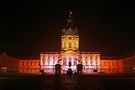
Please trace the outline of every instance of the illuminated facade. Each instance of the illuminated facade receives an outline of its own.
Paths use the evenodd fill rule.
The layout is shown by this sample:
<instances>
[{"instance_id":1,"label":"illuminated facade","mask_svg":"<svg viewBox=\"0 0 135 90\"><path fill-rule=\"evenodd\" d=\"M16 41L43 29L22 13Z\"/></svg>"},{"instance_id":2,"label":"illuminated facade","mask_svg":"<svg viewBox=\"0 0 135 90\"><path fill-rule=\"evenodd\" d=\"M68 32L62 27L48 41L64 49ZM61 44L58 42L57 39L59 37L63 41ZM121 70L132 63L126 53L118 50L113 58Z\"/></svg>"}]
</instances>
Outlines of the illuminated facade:
<instances>
[{"instance_id":1,"label":"illuminated facade","mask_svg":"<svg viewBox=\"0 0 135 90\"><path fill-rule=\"evenodd\" d=\"M77 69L76 65L80 63L84 66L83 72L88 72L86 71L92 69L96 69L100 68L100 53L98 52L80 52L79 49L79 32L78 30L73 23L72 17L71 16L72 12L69 13L69 18L68 18L66 26L64 27L62 31L61 42L61 50L60 52L44 53L44 52L40 54L40 59L41 69L45 69L43 70L48 73L53 73L55 67L54 67L58 62L62 67L62 71L60 72L64 73L69 69L67 68L71 68L74 71L72 72L76 72L76 67ZM71 65L70 67L68 66Z\"/></svg>"},{"instance_id":2,"label":"illuminated facade","mask_svg":"<svg viewBox=\"0 0 135 90\"><path fill-rule=\"evenodd\" d=\"M79 32L75 25L74 26L72 18L71 16L72 12L70 12L69 15L66 26L63 28L61 38L61 51L59 52L42 52L39 57L33 58L13 58L6 55L8 54L5 53L1 54L0 57L0 65L1 71L4 71L5 73L5 68L9 71L13 70L18 73L38 74L41 69L44 70L45 73L50 74L54 74L55 72L55 66L56 64L60 64L61 66L61 73L66 73L69 68L72 69L73 73L77 71L77 64L82 64L83 66L83 72L84 74L101 73L113 74L118 73L123 73L125 69L126 66L128 69L128 70L132 67L129 65L127 65L127 63L131 63L135 60L134 59L135 55L131 57L123 58L117 58L101 56L102 55L98 52L81 52L79 49ZM135 67L133 63L132 66L133 67ZM94 72L94 70L97 70L97 72ZM130 60L131 58L132 60ZM129 61L133 61L131 62Z\"/></svg>"}]
</instances>

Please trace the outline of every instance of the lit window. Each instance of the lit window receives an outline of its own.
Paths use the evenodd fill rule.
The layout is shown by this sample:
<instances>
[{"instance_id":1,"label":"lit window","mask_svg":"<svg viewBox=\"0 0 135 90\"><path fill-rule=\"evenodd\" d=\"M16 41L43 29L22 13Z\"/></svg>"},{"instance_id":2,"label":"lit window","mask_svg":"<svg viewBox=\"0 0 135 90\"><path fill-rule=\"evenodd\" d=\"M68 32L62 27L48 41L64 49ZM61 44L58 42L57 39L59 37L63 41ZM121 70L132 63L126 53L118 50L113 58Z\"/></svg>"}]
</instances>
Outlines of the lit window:
<instances>
[{"instance_id":1,"label":"lit window","mask_svg":"<svg viewBox=\"0 0 135 90\"><path fill-rule=\"evenodd\" d=\"M119 63L117 61L116 63L117 67L119 67Z\"/></svg>"},{"instance_id":2,"label":"lit window","mask_svg":"<svg viewBox=\"0 0 135 90\"><path fill-rule=\"evenodd\" d=\"M53 66L55 63L55 57L53 57Z\"/></svg>"},{"instance_id":3,"label":"lit window","mask_svg":"<svg viewBox=\"0 0 135 90\"><path fill-rule=\"evenodd\" d=\"M91 60L91 65L92 67L93 63Z\"/></svg>"},{"instance_id":4,"label":"lit window","mask_svg":"<svg viewBox=\"0 0 135 90\"><path fill-rule=\"evenodd\" d=\"M45 55L44 56L43 54L42 59L45 60Z\"/></svg>"},{"instance_id":5,"label":"lit window","mask_svg":"<svg viewBox=\"0 0 135 90\"><path fill-rule=\"evenodd\" d=\"M108 62L108 66L110 66L110 62Z\"/></svg>"},{"instance_id":6,"label":"lit window","mask_svg":"<svg viewBox=\"0 0 135 90\"><path fill-rule=\"evenodd\" d=\"M48 57L48 65L50 65L50 57Z\"/></svg>"},{"instance_id":7,"label":"lit window","mask_svg":"<svg viewBox=\"0 0 135 90\"><path fill-rule=\"evenodd\" d=\"M69 48L71 48L71 42L69 42Z\"/></svg>"},{"instance_id":8,"label":"lit window","mask_svg":"<svg viewBox=\"0 0 135 90\"><path fill-rule=\"evenodd\" d=\"M32 63L31 61L31 65L32 67Z\"/></svg>"},{"instance_id":9,"label":"lit window","mask_svg":"<svg viewBox=\"0 0 135 90\"><path fill-rule=\"evenodd\" d=\"M96 58L95 56L95 60L98 60L97 56Z\"/></svg>"},{"instance_id":10,"label":"lit window","mask_svg":"<svg viewBox=\"0 0 135 90\"><path fill-rule=\"evenodd\" d=\"M114 66L114 62L112 62L112 66Z\"/></svg>"},{"instance_id":11,"label":"lit window","mask_svg":"<svg viewBox=\"0 0 135 90\"><path fill-rule=\"evenodd\" d=\"M104 62L104 66L106 66L106 62Z\"/></svg>"},{"instance_id":12,"label":"lit window","mask_svg":"<svg viewBox=\"0 0 135 90\"><path fill-rule=\"evenodd\" d=\"M22 62L22 65L24 65L24 62Z\"/></svg>"},{"instance_id":13,"label":"lit window","mask_svg":"<svg viewBox=\"0 0 135 90\"><path fill-rule=\"evenodd\" d=\"M88 60L85 60L85 65L88 65Z\"/></svg>"},{"instance_id":14,"label":"lit window","mask_svg":"<svg viewBox=\"0 0 135 90\"><path fill-rule=\"evenodd\" d=\"M77 60L78 59L74 58L74 65L77 65Z\"/></svg>"},{"instance_id":15,"label":"lit window","mask_svg":"<svg viewBox=\"0 0 135 90\"><path fill-rule=\"evenodd\" d=\"M95 64L96 62L96 65L98 65L96 60Z\"/></svg>"},{"instance_id":16,"label":"lit window","mask_svg":"<svg viewBox=\"0 0 135 90\"><path fill-rule=\"evenodd\" d=\"M35 67L37 65L35 61Z\"/></svg>"},{"instance_id":17,"label":"lit window","mask_svg":"<svg viewBox=\"0 0 135 90\"><path fill-rule=\"evenodd\" d=\"M64 48L66 48L66 42L64 42Z\"/></svg>"},{"instance_id":18,"label":"lit window","mask_svg":"<svg viewBox=\"0 0 135 90\"><path fill-rule=\"evenodd\" d=\"M31 66L31 62L29 62L29 66Z\"/></svg>"},{"instance_id":19,"label":"lit window","mask_svg":"<svg viewBox=\"0 0 135 90\"><path fill-rule=\"evenodd\" d=\"M66 60L67 62L66 58L64 58L63 63L63 65L66 65Z\"/></svg>"},{"instance_id":20,"label":"lit window","mask_svg":"<svg viewBox=\"0 0 135 90\"><path fill-rule=\"evenodd\" d=\"M91 57L91 61L93 58L94 57Z\"/></svg>"},{"instance_id":21,"label":"lit window","mask_svg":"<svg viewBox=\"0 0 135 90\"><path fill-rule=\"evenodd\" d=\"M43 65L45 65L45 59L43 62Z\"/></svg>"}]
</instances>

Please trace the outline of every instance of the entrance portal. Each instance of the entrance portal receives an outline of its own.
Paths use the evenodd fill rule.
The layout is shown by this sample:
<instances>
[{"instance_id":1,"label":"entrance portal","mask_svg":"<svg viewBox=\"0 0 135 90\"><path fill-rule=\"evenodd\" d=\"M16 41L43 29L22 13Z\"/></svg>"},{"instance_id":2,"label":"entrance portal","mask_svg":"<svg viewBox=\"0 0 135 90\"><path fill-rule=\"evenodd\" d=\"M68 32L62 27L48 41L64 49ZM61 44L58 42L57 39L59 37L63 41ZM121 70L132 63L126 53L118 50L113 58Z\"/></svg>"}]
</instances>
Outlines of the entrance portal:
<instances>
[{"instance_id":1,"label":"entrance portal","mask_svg":"<svg viewBox=\"0 0 135 90\"><path fill-rule=\"evenodd\" d=\"M69 61L69 67L71 67L71 61Z\"/></svg>"}]
</instances>

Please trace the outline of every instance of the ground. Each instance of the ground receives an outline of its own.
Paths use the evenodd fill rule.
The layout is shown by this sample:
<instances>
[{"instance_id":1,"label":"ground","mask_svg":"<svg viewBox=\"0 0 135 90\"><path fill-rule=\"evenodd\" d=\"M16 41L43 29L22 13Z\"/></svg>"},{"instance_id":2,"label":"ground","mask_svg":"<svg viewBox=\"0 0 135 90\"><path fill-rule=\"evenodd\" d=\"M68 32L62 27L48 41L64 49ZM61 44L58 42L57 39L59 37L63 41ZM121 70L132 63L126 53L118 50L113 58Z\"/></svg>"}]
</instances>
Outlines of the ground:
<instances>
[{"instance_id":1,"label":"ground","mask_svg":"<svg viewBox=\"0 0 135 90\"><path fill-rule=\"evenodd\" d=\"M46 76L32 75L0 75L0 90L123 90L121 89L128 90L135 90L135 77L134 75L130 76L132 75L80 75L74 76L76 75L71 76L63 75L59 76L53 75L44 75Z\"/></svg>"}]
</instances>

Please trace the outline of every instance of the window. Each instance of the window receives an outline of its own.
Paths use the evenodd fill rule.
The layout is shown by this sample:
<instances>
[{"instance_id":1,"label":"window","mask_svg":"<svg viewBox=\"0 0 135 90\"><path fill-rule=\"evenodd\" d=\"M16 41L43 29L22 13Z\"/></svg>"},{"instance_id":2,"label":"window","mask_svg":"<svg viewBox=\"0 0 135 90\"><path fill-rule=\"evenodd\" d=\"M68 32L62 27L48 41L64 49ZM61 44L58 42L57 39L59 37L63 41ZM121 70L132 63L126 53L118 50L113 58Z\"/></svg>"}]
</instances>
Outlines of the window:
<instances>
[{"instance_id":1,"label":"window","mask_svg":"<svg viewBox=\"0 0 135 90\"><path fill-rule=\"evenodd\" d=\"M77 60L78 59L74 58L74 65L77 65Z\"/></svg>"},{"instance_id":2,"label":"window","mask_svg":"<svg viewBox=\"0 0 135 90\"><path fill-rule=\"evenodd\" d=\"M96 56L95 58L96 62L98 59Z\"/></svg>"},{"instance_id":3,"label":"window","mask_svg":"<svg viewBox=\"0 0 135 90\"><path fill-rule=\"evenodd\" d=\"M45 60L45 55L43 55L42 60Z\"/></svg>"},{"instance_id":4,"label":"window","mask_svg":"<svg viewBox=\"0 0 135 90\"><path fill-rule=\"evenodd\" d=\"M116 66L119 67L119 63L117 62L116 61Z\"/></svg>"},{"instance_id":5,"label":"window","mask_svg":"<svg viewBox=\"0 0 135 90\"><path fill-rule=\"evenodd\" d=\"M108 66L110 67L110 62L108 62Z\"/></svg>"},{"instance_id":6,"label":"window","mask_svg":"<svg viewBox=\"0 0 135 90\"><path fill-rule=\"evenodd\" d=\"M37 65L35 61L35 67Z\"/></svg>"},{"instance_id":7,"label":"window","mask_svg":"<svg viewBox=\"0 0 135 90\"><path fill-rule=\"evenodd\" d=\"M28 65L31 66L31 62L28 62Z\"/></svg>"},{"instance_id":8,"label":"window","mask_svg":"<svg viewBox=\"0 0 135 90\"><path fill-rule=\"evenodd\" d=\"M85 65L88 65L88 60L85 60Z\"/></svg>"},{"instance_id":9,"label":"window","mask_svg":"<svg viewBox=\"0 0 135 90\"><path fill-rule=\"evenodd\" d=\"M66 58L64 58L63 63L63 65L66 65L66 60L67 62Z\"/></svg>"},{"instance_id":10,"label":"window","mask_svg":"<svg viewBox=\"0 0 135 90\"><path fill-rule=\"evenodd\" d=\"M95 64L98 65L97 61L96 60Z\"/></svg>"},{"instance_id":11,"label":"window","mask_svg":"<svg viewBox=\"0 0 135 90\"><path fill-rule=\"evenodd\" d=\"M24 66L24 62L22 62L23 67Z\"/></svg>"},{"instance_id":12,"label":"window","mask_svg":"<svg viewBox=\"0 0 135 90\"><path fill-rule=\"evenodd\" d=\"M76 49L76 43L75 41L74 46Z\"/></svg>"},{"instance_id":13,"label":"window","mask_svg":"<svg viewBox=\"0 0 135 90\"><path fill-rule=\"evenodd\" d=\"M50 57L48 57L48 65L50 65Z\"/></svg>"},{"instance_id":14,"label":"window","mask_svg":"<svg viewBox=\"0 0 135 90\"><path fill-rule=\"evenodd\" d=\"M91 57L90 59L92 62L93 57Z\"/></svg>"},{"instance_id":15,"label":"window","mask_svg":"<svg viewBox=\"0 0 135 90\"><path fill-rule=\"evenodd\" d=\"M45 65L45 60L43 60L43 65Z\"/></svg>"},{"instance_id":16,"label":"window","mask_svg":"<svg viewBox=\"0 0 135 90\"><path fill-rule=\"evenodd\" d=\"M55 65L55 59L53 59L53 65Z\"/></svg>"},{"instance_id":17,"label":"window","mask_svg":"<svg viewBox=\"0 0 135 90\"><path fill-rule=\"evenodd\" d=\"M112 63L112 66L114 66L114 60Z\"/></svg>"},{"instance_id":18,"label":"window","mask_svg":"<svg viewBox=\"0 0 135 90\"><path fill-rule=\"evenodd\" d=\"M27 63L25 64L29 66L29 62L25 62Z\"/></svg>"},{"instance_id":19,"label":"window","mask_svg":"<svg viewBox=\"0 0 135 90\"><path fill-rule=\"evenodd\" d=\"M104 62L104 66L106 66L106 62Z\"/></svg>"},{"instance_id":20,"label":"window","mask_svg":"<svg viewBox=\"0 0 135 90\"><path fill-rule=\"evenodd\" d=\"M64 42L64 48L66 48L66 42Z\"/></svg>"},{"instance_id":21,"label":"window","mask_svg":"<svg viewBox=\"0 0 135 90\"><path fill-rule=\"evenodd\" d=\"M69 42L69 48L71 48L71 42Z\"/></svg>"},{"instance_id":22,"label":"window","mask_svg":"<svg viewBox=\"0 0 135 90\"><path fill-rule=\"evenodd\" d=\"M32 63L33 63L31 60L30 64L32 67Z\"/></svg>"},{"instance_id":23,"label":"window","mask_svg":"<svg viewBox=\"0 0 135 90\"><path fill-rule=\"evenodd\" d=\"M91 67L93 64L92 59L91 61Z\"/></svg>"},{"instance_id":24,"label":"window","mask_svg":"<svg viewBox=\"0 0 135 90\"><path fill-rule=\"evenodd\" d=\"M55 57L53 57L53 65L55 65Z\"/></svg>"}]
</instances>

